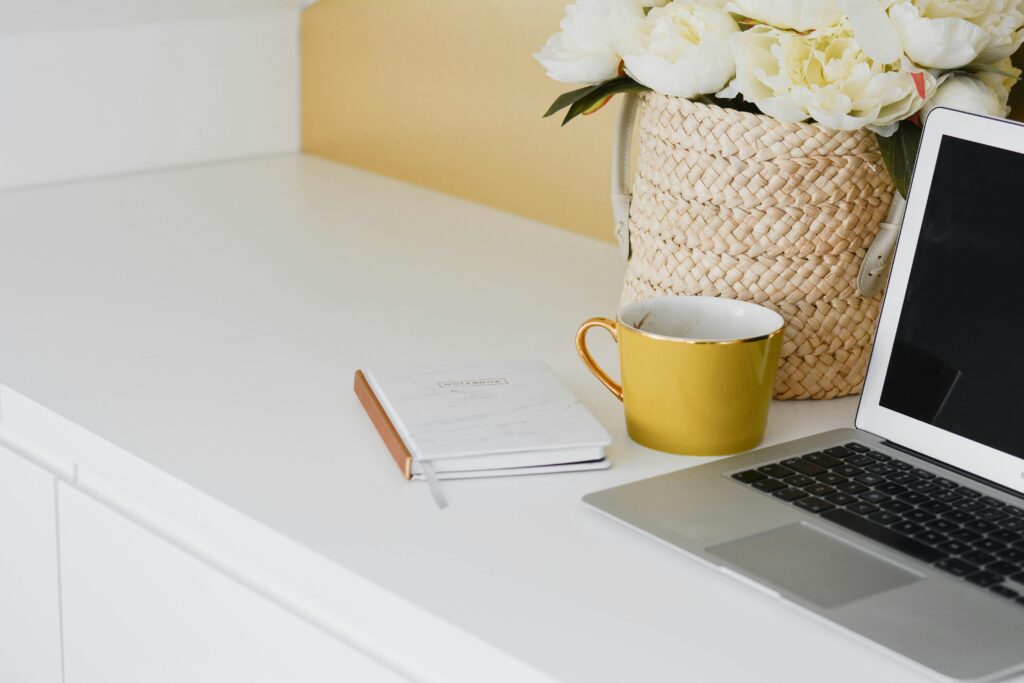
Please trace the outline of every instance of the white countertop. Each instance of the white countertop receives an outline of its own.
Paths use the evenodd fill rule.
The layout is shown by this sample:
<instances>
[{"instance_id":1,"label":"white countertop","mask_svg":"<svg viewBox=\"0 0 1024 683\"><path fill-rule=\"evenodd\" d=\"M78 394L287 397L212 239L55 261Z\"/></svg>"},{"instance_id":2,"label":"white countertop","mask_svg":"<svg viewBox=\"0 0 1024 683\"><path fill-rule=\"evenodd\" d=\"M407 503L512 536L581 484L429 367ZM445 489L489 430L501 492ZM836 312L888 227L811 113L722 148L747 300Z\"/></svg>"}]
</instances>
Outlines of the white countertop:
<instances>
[{"instance_id":1,"label":"white countertop","mask_svg":"<svg viewBox=\"0 0 1024 683\"><path fill-rule=\"evenodd\" d=\"M544 671L571 683L690 680L820 681L895 680L924 680L920 673L593 513L579 501L584 493L708 461L647 451L626 438L620 405L581 365L572 346L575 327L588 316L614 314L622 273L616 248L507 214L312 157L284 156L0 194L0 381L262 523ZM613 434L612 470L571 474L444 482L451 508L436 510L425 485L404 481L351 391L356 368L535 357L545 360ZM856 398L773 404L766 444L852 424ZM598 358L615 367L612 342L593 335Z\"/></svg>"}]
</instances>

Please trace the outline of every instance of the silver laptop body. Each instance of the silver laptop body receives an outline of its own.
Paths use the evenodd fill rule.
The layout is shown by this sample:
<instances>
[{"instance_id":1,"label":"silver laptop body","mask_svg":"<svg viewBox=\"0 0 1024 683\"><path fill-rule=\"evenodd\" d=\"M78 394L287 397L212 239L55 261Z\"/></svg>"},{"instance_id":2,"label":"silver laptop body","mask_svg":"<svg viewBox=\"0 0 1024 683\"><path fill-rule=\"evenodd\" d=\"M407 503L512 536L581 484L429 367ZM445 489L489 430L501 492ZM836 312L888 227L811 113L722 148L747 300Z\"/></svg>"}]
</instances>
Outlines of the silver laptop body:
<instances>
[{"instance_id":1,"label":"silver laptop body","mask_svg":"<svg viewBox=\"0 0 1024 683\"><path fill-rule=\"evenodd\" d=\"M921 147L855 428L835 430L588 495L583 500L598 511L912 664L948 679L989 681L1024 671L1024 523L1024 468L1024 302L1024 278L1011 266L1024 256L1024 222L1014 218L1020 194L1004 195L1007 187L1024 176L1024 126L936 108L928 118ZM979 301L982 291L989 291L996 301ZM997 295L1012 279L1018 287Z\"/></svg>"}]
</instances>

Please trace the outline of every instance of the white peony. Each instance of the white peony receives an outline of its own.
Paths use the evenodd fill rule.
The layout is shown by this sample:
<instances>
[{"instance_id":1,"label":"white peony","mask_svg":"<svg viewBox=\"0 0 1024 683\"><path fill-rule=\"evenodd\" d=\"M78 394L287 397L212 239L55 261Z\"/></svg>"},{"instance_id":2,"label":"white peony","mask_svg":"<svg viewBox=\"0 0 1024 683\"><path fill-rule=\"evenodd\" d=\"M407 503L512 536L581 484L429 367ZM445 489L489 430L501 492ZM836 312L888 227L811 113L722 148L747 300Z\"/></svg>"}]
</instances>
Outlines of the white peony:
<instances>
[{"instance_id":1,"label":"white peony","mask_svg":"<svg viewBox=\"0 0 1024 683\"><path fill-rule=\"evenodd\" d=\"M930 68L945 69L957 68L975 61L993 62L1012 55L1024 40L1024 14L1021 10L1022 0L896 0L888 9L888 14L900 37L906 55L917 64Z\"/></svg>"},{"instance_id":2,"label":"white peony","mask_svg":"<svg viewBox=\"0 0 1024 683\"><path fill-rule=\"evenodd\" d=\"M867 127L884 135L891 135L899 121L915 113L934 89L935 80L927 71L914 75L901 69L898 62L886 64L875 62L865 55L846 26L842 24L804 34L797 34L762 25L753 27L735 37L736 77L720 95L728 98L741 94L766 114L783 121L794 122L812 119L831 129L852 130ZM924 89L925 99L919 94L918 87Z\"/></svg>"},{"instance_id":3,"label":"white peony","mask_svg":"<svg viewBox=\"0 0 1024 683\"><path fill-rule=\"evenodd\" d=\"M748 18L779 28L787 28L802 31L830 26L840 21L844 16L837 0L730 0L725 4L726 9Z\"/></svg>"},{"instance_id":4,"label":"white peony","mask_svg":"<svg viewBox=\"0 0 1024 683\"><path fill-rule=\"evenodd\" d=\"M566 83L583 84L599 83L617 76L622 54L626 44L633 41L635 32L644 18L643 7L658 4L663 4L665 0L643 2L639 0L578 0L573 4L569 5L560 24L561 31L551 36L541 50L533 56L545 67L550 78Z\"/></svg>"},{"instance_id":5,"label":"white peony","mask_svg":"<svg viewBox=\"0 0 1024 683\"><path fill-rule=\"evenodd\" d=\"M942 107L995 117L1003 116L1008 112L1005 103L1001 102L997 93L982 81L972 76L952 73L941 82L932 97L926 102L921 111L923 121L935 107Z\"/></svg>"},{"instance_id":6,"label":"white peony","mask_svg":"<svg viewBox=\"0 0 1024 683\"><path fill-rule=\"evenodd\" d=\"M1015 87L1023 72L1012 64L1009 56L987 67L991 70L978 71L974 76L994 91L1003 107L1003 112L1000 116L1008 116L1010 109L1008 102L1011 88Z\"/></svg>"},{"instance_id":7,"label":"white peony","mask_svg":"<svg viewBox=\"0 0 1024 683\"><path fill-rule=\"evenodd\" d=\"M885 5L892 0L728 0L725 5L728 10L774 27L802 31L825 28L835 25L847 19L862 49L875 61L894 62L901 55L899 38L885 12Z\"/></svg>"},{"instance_id":8,"label":"white peony","mask_svg":"<svg viewBox=\"0 0 1024 683\"><path fill-rule=\"evenodd\" d=\"M623 56L626 71L633 79L659 93L687 98L702 94L714 93L723 88L736 72L730 37L739 32L739 26L728 13L717 7L701 2L684 2L676 0L663 7L652 9L637 34L637 43Z\"/></svg>"}]
</instances>

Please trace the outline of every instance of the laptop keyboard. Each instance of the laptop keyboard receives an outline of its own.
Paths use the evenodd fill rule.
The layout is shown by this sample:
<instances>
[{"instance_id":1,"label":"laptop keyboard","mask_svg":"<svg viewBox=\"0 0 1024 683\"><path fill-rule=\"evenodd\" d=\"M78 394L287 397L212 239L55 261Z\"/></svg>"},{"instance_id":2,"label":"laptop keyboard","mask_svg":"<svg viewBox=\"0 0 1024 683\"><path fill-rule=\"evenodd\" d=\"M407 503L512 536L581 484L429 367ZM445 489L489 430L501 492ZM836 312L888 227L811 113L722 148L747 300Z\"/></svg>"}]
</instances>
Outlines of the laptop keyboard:
<instances>
[{"instance_id":1,"label":"laptop keyboard","mask_svg":"<svg viewBox=\"0 0 1024 683\"><path fill-rule=\"evenodd\" d=\"M849 443L732 474L735 480L929 564L1024 606L1024 508L1013 506L859 443Z\"/></svg>"}]
</instances>

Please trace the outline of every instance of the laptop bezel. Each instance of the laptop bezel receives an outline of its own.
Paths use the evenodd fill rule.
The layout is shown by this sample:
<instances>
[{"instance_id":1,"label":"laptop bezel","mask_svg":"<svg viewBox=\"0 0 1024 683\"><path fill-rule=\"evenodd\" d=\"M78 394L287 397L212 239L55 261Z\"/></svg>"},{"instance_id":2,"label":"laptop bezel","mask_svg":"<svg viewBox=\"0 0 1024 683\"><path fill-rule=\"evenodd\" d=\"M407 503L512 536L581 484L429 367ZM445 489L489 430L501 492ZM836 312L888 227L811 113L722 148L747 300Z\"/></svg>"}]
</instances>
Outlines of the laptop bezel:
<instances>
[{"instance_id":1,"label":"laptop bezel","mask_svg":"<svg viewBox=\"0 0 1024 683\"><path fill-rule=\"evenodd\" d=\"M1024 493L1024 459L987 446L909 417L880 405L880 398L916 250L941 142L947 136L975 142L1024 154L1024 126L1016 123L937 107L928 116L921 140L912 183L891 269L866 378L855 421L858 428L1015 491ZM1016 201L1017 197L1008 197L1006 201Z\"/></svg>"}]
</instances>

